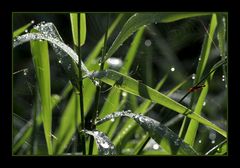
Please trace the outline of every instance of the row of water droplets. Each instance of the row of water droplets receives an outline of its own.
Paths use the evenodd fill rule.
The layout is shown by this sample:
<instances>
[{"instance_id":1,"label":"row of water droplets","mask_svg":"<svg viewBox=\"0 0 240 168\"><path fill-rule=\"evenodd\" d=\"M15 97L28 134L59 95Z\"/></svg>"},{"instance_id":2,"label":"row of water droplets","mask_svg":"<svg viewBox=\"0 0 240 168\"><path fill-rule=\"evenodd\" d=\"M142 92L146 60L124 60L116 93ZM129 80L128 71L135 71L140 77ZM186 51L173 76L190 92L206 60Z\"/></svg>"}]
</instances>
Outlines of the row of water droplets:
<instances>
[{"instance_id":1,"label":"row of water droplets","mask_svg":"<svg viewBox=\"0 0 240 168\"><path fill-rule=\"evenodd\" d=\"M42 41L40 40L45 40L49 41L57 55L59 56L59 63L61 64L63 58L68 56L69 55L77 64L78 62L78 55L68 46L64 43L56 28L53 23L48 22L50 23L41 22L33 27L35 29L39 31L41 33L29 33L19 36L15 38L13 43L13 47L15 47L29 41L33 40L37 40ZM81 62L81 66L84 74L88 76L90 76L90 73L82 61ZM67 67L71 67L71 64L70 66Z\"/></svg>"},{"instance_id":2,"label":"row of water droplets","mask_svg":"<svg viewBox=\"0 0 240 168\"><path fill-rule=\"evenodd\" d=\"M115 155L116 153L115 147L114 146L109 139L104 133L97 130L90 131L85 129L85 130L82 131L86 133L87 134L92 135L96 140L98 146L99 154L102 155Z\"/></svg>"}]
</instances>

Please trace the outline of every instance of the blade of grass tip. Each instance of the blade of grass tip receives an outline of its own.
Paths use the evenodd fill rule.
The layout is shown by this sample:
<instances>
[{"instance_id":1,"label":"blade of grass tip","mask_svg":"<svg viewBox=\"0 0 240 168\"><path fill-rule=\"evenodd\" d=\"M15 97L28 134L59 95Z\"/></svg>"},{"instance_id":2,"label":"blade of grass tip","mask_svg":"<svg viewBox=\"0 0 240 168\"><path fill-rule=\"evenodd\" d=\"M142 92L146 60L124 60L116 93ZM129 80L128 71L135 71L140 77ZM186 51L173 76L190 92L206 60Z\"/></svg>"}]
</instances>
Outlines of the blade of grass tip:
<instances>
[{"instance_id":1,"label":"blade of grass tip","mask_svg":"<svg viewBox=\"0 0 240 168\"><path fill-rule=\"evenodd\" d=\"M219 14L219 13L217 14L218 20L218 30L217 34L218 44L220 51L220 55L222 59L225 59L226 55L226 52L227 50L225 46L226 42L226 34L227 28L226 24L227 20L226 22L226 16L225 18L224 14ZM224 65L223 68L223 75L224 73L223 79L225 80L225 84L229 83L228 82L227 65Z\"/></svg>"},{"instance_id":2,"label":"blade of grass tip","mask_svg":"<svg viewBox=\"0 0 240 168\"><path fill-rule=\"evenodd\" d=\"M13 34L13 38L14 38L20 35L25 32L27 32L27 30L33 23L34 25L34 21L32 20L31 22L14 31Z\"/></svg>"},{"instance_id":3,"label":"blade of grass tip","mask_svg":"<svg viewBox=\"0 0 240 168\"><path fill-rule=\"evenodd\" d=\"M96 98L95 101L96 102L94 110L92 117L91 129L92 130L96 129L96 126L94 122L98 116L99 114L99 102L101 89L101 85L102 85L100 81L99 86L97 86L95 98ZM107 43L108 33L109 25L109 21L110 15L108 12L107 20L106 29L104 39L104 43L102 51L101 63L100 64L100 70L103 70L104 68L104 61L103 61L105 53L106 53ZM89 155L92 155L94 142L94 138L92 137L90 138L89 149Z\"/></svg>"},{"instance_id":4,"label":"blade of grass tip","mask_svg":"<svg viewBox=\"0 0 240 168\"><path fill-rule=\"evenodd\" d=\"M42 42L38 41L31 41L30 44L31 48L31 52L33 56L33 60L35 68L41 99L42 113L41 112L43 122L45 137L47 145L48 150L48 154L51 155L53 154L52 145L51 135L52 123L52 116L51 99L51 95L50 74L50 67L48 51L48 43L45 41Z\"/></svg>"},{"instance_id":5,"label":"blade of grass tip","mask_svg":"<svg viewBox=\"0 0 240 168\"><path fill-rule=\"evenodd\" d=\"M80 17L79 18L77 13L70 13L70 17L71 23L72 32L74 44L76 46L82 46L84 45L86 38L86 17L85 13L80 13ZM79 44L78 38L79 36L78 37L79 34L79 30L81 34L80 39L80 45ZM78 23L80 23L80 28L78 27Z\"/></svg>"},{"instance_id":6,"label":"blade of grass tip","mask_svg":"<svg viewBox=\"0 0 240 168\"><path fill-rule=\"evenodd\" d=\"M194 17L199 16L209 15L211 13L197 12L174 12L163 12L165 13L158 12L155 12L151 13L136 13L129 18L116 38L106 54L104 60L106 60L113 55L125 40L126 40L130 37L132 33L136 32L140 27L145 26L152 23L167 23L176 21L182 19Z\"/></svg>"},{"instance_id":7,"label":"blade of grass tip","mask_svg":"<svg viewBox=\"0 0 240 168\"><path fill-rule=\"evenodd\" d=\"M212 14L210 25L210 27L209 34L207 31L206 33L202 47L202 48L198 65L196 72L195 80L194 81L194 85L198 83L200 80L206 67L208 59L210 53L211 47L213 40L212 40L214 37L214 33L217 25L217 21L216 14ZM180 131L179 135L183 136L183 132L186 130L187 124L189 122L185 121L188 119L185 117L182 125ZM197 93L192 93L190 105L190 107L192 107Z\"/></svg>"}]
</instances>

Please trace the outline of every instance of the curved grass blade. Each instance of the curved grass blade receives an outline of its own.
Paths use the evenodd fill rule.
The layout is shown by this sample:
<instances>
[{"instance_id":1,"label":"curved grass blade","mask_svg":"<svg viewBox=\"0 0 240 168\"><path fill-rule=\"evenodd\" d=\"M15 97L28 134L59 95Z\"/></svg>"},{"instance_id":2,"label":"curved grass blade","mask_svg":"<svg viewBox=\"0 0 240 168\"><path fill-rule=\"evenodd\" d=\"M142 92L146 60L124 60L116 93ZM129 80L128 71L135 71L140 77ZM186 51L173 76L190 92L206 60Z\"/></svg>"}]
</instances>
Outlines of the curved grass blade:
<instances>
[{"instance_id":1,"label":"curved grass blade","mask_svg":"<svg viewBox=\"0 0 240 168\"><path fill-rule=\"evenodd\" d=\"M75 46L79 46L78 43L78 31L77 29L79 20L77 18L77 13L70 13L71 26L73 34L73 38L74 44ZM80 46L84 45L86 38L86 17L85 13L80 13L80 33L81 31L80 40Z\"/></svg>"},{"instance_id":2,"label":"curved grass blade","mask_svg":"<svg viewBox=\"0 0 240 168\"><path fill-rule=\"evenodd\" d=\"M166 12L164 13L156 12L154 13L136 13L131 17L129 19L125 24L123 27L121 31L106 54L104 61L106 60L113 55L125 40L129 37L142 26L147 25L153 23L159 23L157 22L164 23L173 22L178 20L192 17L208 15L211 13L195 12L182 13L178 12L174 13L172 12L170 13Z\"/></svg>"},{"instance_id":3,"label":"curved grass blade","mask_svg":"<svg viewBox=\"0 0 240 168\"><path fill-rule=\"evenodd\" d=\"M207 152L206 153L205 155L222 155L220 156L227 154L227 148L228 144L227 143L227 139L225 140L219 144L217 145Z\"/></svg>"},{"instance_id":4,"label":"curved grass blade","mask_svg":"<svg viewBox=\"0 0 240 168\"><path fill-rule=\"evenodd\" d=\"M183 142L183 140L179 139L177 134L176 134L168 128L157 121L149 117L138 114L132 113L129 111L124 111L120 112L116 112L109 115L98 121L97 122L96 124L100 124L104 122L113 118L125 116L134 119L144 130L148 132L151 137L160 145L166 147L163 149L170 153L176 155L176 154L191 155L197 155L197 152L187 144Z\"/></svg>"},{"instance_id":5,"label":"curved grass blade","mask_svg":"<svg viewBox=\"0 0 240 168\"><path fill-rule=\"evenodd\" d=\"M73 85L77 88L79 88L79 84L78 80L79 78L77 66L75 63L78 63L78 56L70 47L63 43L63 41L56 28L53 23L47 23L45 24L41 24L34 27L34 29L35 29L41 32L42 33L28 33L21 36L19 36L15 39L14 40L13 47L15 47L26 42L34 40L45 40L49 41L58 57L57 57L59 61L58 61L64 69L67 75L70 79ZM81 64L82 70L84 75L88 76L90 73L82 61L81 62L82 66ZM69 55L70 57L67 56Z\"/></svg>"},{"instance_id":6,"label":"curved grass blade","mask_svg":"<svg viewBox=\"0 0 240 168\"><path fill-rule=\"evenodd\" d=\"M221 134L225 137L226 137L226 132L214 124L199 115L195 113L191 113L191 110L163 94L154 89L153 89L138 81L132 78L122 74L113 70L106 70L104 71L100 71L92 73L92 77L100 80L103 82L108 84L112 86L115 86L121 90L125 91L132 94L148 99L154 102L164 106L172 110L185 115L190 118L195 120L207 126L208 126Z\"/></svg>"},{"instance_id":7,"label":"curved grass blade","mask_svg":"<svg viewBox=\"0 0 240 168\"><path fill-rule=\"evenodd\" d=\"M92 136L96 139L96 141L98 148L99 155L116 155L116 151L114 146L107 136L104 133L97 130L90 131L88 130L83 130L83 132Z\"/></svg>"},{"instance_id":8,"label":"curved grass blade","mask_svg":"<svg viewBox=\"0 0 240 168\"><path fill-rule=\"evenodd\" d=\"M42 113L41 114L43 122L45 137L47 145L48 150L48 154L53 154L51 137L52 121L52 115L51 98L51 94L50 73L50 67L48 49L48 43L46 42L32 41L30 42L32 57L33 55L33 60L35 68L38 83L41 100Z\"/></svg>"},{"instance_id":9,"label":"curved grass blade","mask_svg":"<svg viewBox=\"0 0 240 168\"><path fill-rule=\"evenodd\" d=\"M14 31L13 34L13 38L14 38L25 32L25 30L31 26L33 23L34 25L34 21L31 21L31 22Z\"/></svg>"}]
</instances>

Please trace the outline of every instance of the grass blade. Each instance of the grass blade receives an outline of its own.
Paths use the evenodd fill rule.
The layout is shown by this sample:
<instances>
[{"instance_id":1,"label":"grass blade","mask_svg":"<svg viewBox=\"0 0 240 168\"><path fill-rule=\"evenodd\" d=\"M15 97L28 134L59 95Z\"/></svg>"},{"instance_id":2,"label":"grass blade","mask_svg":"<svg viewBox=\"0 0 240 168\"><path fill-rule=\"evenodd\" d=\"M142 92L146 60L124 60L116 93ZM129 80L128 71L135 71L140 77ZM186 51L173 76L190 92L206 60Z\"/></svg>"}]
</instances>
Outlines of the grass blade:
<instances>
[{"instance_id":1,"label":"grass blade","mask_svg":"<svg viewBox=\"0 0 240 168\"><path fill-rule=\"evenodd\" d=\"M122 112L117 112L113 113L98 121L97 124L100 124L104 122L113 118L118 117L124 116L129 117L135 120L144 130L148 132L151 137L159 144L162 146L166 147L165 150L170 153L176 155L176 154L191 155L197 155L197 152L192 149L189 145L185 143L180 139L178 137L175 133L168 128L157 121L153 119L146 116L143 116L139 114L132 113L128 111L124 111Z\"/></svg>"},{"instance_id":2,"label":"grass blade","mask_svg":"<svg viewBox=\"0 0 240 168\"><path fill-rule=\"evenodd\" d=\"M30 46L31 44L31 52L33 56L33 60L35 68L39 89L41 100L42 112L41 114L43 122L45 137L47 145L48 150L48 154L53 154L51 137L52 121L52 115L51 100L51 96L50 71L50 67L48 51L48 44L47 42L31 41Z\"/></svg>"},{"instance_id":3,"label":"grass blade","mask_svg":"<svg viewBox=\"0 0 240 168\"><path fill-rule=\"evenodd\" d=\"M35 21L31 21L31 22L14 31L13 34L13 38L14 38L25 32L25 30L31 26L34 22Z\"/></svg>"},{"instance_id":4,"label":"grass blade","mask_svg":"<svg viewBox=\"0 0 240 168\"><path fill-rule=\"evenodd\" d=\"M225 137L226 137L226 131L223 130L214 124L199 115L195 113L191 113L191 110L175 101L172 99L161 93L156 90L149 87L144 84L139 82L132 78L115 71L111 70L107 70L103 71L95 72L92 75L93 77L98 79L105 83L106 83L112 86L115 86L121 90L125 91L132 94L148 99L154 102L164 106L172 110L185 115L190 118L195 120L215 130L221 134Z\"/></svg>"},{"instance_id":5,"label":"grass blade","mask_svg":"<svg viewBox=\"0 0 240 168\"><path fill-rule=\"evenodd\" d=\"M116 50L120 47L123 42L142 26L147 25L153 23L158 23L158 22L162 23L166 23L176 21L181 19L199 16L209 15L211 13L196 12L190 13L192 12L184 13L166 13L168 12L162 13L157 12L155 13L137 13L135 14L130 18L129 19L123 27L121 31L106 54L105 59L106 60L114 54Z\"/></svg>"},{"instance_id":6,"label":"grass blade","mask_svg":"<svg viewBox=\"0 0 240 168\"><path fill-rule=\"evenodd\" d=\"M97 130L95 130L91 131L87 130L82 131L87 134L92 135L96 140L96 141L98 148L99 153L97 154L102 155L116 155L116 151L114 146L109 139L104 133Z\"/></svg>"},{"instance_id":7,"label":"grass blade","mask_svg":"<svg viewBox=\"0 0 240 168\"><path fill-rule=\"evenodd\" d=\"M217 25L217 21L216 14L213 14L212 17L211 21L209 34L206 37L204 41L200 57L201 59L198 65L196 73L195 84L197 84L200 80L201 79L207 63L208 58L210 53L212 42L214 37L214 33ZM198 122L194 120L192 120L189 125L184 139L188 144L193 145L194 143L198 127ZM208 91L209 83L210 82L206 81L205 84L206 87L203 89L201 93L194 111L196 111L194 113L201 115L202 106L205 99ZM194 98L194 93L192 98L193 100Z\"/></svg>"},{"instance_id":8,"label":"grass blade","mask_svg":"<svg viewBox=\"0 0 240 168\"><path fill-rule=\"evenodd\" d=\"M81 22L80 25L80 46L84 45L86 38L86 17L85 13L80 13L80 20L77 19L77 13L70 13L71 26L72 30L74 44L75 46L79 46L78 43L78 31L77 26L78 28L78 24L79 20Z\"/></svg>"}]
</instances>

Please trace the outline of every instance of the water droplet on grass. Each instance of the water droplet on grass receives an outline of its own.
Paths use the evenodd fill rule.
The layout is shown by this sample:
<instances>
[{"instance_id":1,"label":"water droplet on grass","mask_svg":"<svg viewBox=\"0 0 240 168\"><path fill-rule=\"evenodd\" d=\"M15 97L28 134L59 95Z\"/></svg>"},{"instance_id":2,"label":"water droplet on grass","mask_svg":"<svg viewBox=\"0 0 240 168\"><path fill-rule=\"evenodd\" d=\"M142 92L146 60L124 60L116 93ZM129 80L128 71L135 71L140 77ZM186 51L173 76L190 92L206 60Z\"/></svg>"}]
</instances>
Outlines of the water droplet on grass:
<instances>
[{"instance_id":1,"label":"water droplet on grass","mask_svg":"<svg viewBox=\"0 0 240 168\"><path fill-rule=\"evenodd\" d=\"M122 92L122 96L125 97L127 96L127 93L126 92Z\"/></svg>"},{"instance_id":2,"label":"water droplet on grass","mask_svg":"<svg viewBox=\"0 0 240 168\"><path fill-rule=\"evenodd\" d=\"M61 64L63 62L60 60L57 62Z\"/></svg>"},{"instance_id":3,"label":"water droplet on grass","mask_svg":"<svg viewBox=\"0 0 240 168\"><path fill-rule=\"evenodd\" d=\"M154 150L158 150L160 146L158 145L160 144L154 144L153 147Z\"/></svg>"},{"instance_id":4,"label":"water droplet on grass","mask_svg":"<svg viewBox=\"0 0 240 168\"><path fill-rule=\"evenodd\" d=\"M173 72L175 71L175 68L173 67L172 66L170 70Z\"/></svg>"},{"instance_id":5,"label":"water droplet on grass","mask_svg":"<svg viewBox=\"0 0 240 168\"><path fill-rule=\"evenodd\" d=\"M199 140L198 143L201 144L202 142L202 140Z\"/></svg>"},{"instance_id":6,"label":"water droplet on grass","mask_svg":"<svg viewBox=\"0 0 240 168\"><path fill-rule=\"evenodd\" d=\"M32 19L31 24L34 24L36 22L33 20Z\"/></svg>"},{"instance_id":7,"label":"water droplet on grass","mask_svg":"<svg viewBox=\"0 0 240 168\"><path fill-rule=\"evenodd\" d=\"M111 122L114 122L116 120L113 118L112 117Z\"/></svg>"},{"instance_id":8,"label":"water droplet on grass","mask_svg":"<svg viewBox=\"0 0 240 168\"><path fill-rule=\"evenodd\" d=\"M106 142L102 142L101 145L103 148L109 148L109 144Z\"/></svg>"},{"instance_id":9,"label":"water droplet on grass","mask_svg":"<svg viewBox=\"0 0 240 168\"><path fill-rule=\"evenodd\" d=\"M201 57L200 56L198 60L201 61Z\"/></svg>"},{"instance_id":10,"label":"water droplet on grass","mask_svg":"<svg viewBox=\"0 0 240 168\"><path fill-rule=\"evenodd\" d=\"M203 105L204 106L206 106L206 102L204 100Z\"/></svg>"},{"instance_id":11,"label":"water droplet on grass","mask_svg":"<svg viewBox=\"0 0 240 168\"><path fill-rule=\"evenodd\" d=\"M26 76L28 72L27 68L26 70L25 68L23 71L24 76Z\"/></svg>"},{"instance_id":12,"label":"water droplet on grass","mask_svg":"<svg viewBox=\"0 0 240 168\"><path fill-rule=\"evenodd\" d=\"M28 33L28 29L27 29L23 32Z\"/></svg>"},{"instance_id":13,"label":"water droplet on grass","mask_svg":"<svg viewBox=\"0 0 240 168\"><path fill-rule=\"evenodd\" d=\"M209 134L209 139L211 140L215 140L216 138L216 133L212 132Z\"/></svg>"},{"instance_id":14,"label":"water droplet on grass","mask_svg":"<svg viewBox=\"0 0 240 168\"><path fill-rule=\"evenodd\" d=\"M146 44L144 45L148 47L151 46L152 43L151 40L147 39L149 40L146 40L144 44Z\"/></svg>"},{"instance_id":15,"label":"water droplet on grass","mask_svg":"<svg viewBox=\"0 0 240 168\"><path fill-rule=\"evenodd\" d=\"M192 74L192 79L194 80L196 76L195 74Z\"/></svg>"},{"instance_id":16,"label":"water droplet on grass","mask_svg":"<svg viewBox=\"0 0 240 168\"><path fill-rule=\"evenodd\" d=\"M215 140L212 140L211 143L214 144L215 144Z\"/></svg>"}]
</instances>

